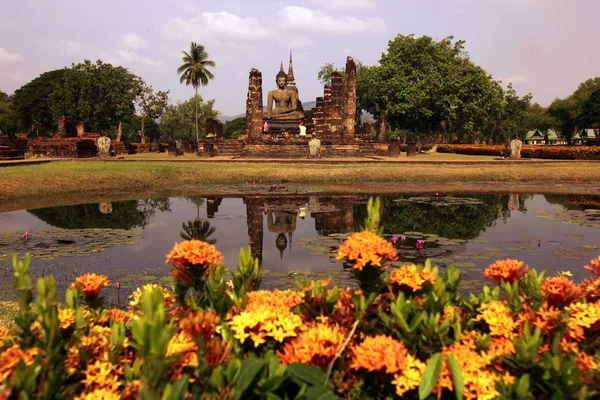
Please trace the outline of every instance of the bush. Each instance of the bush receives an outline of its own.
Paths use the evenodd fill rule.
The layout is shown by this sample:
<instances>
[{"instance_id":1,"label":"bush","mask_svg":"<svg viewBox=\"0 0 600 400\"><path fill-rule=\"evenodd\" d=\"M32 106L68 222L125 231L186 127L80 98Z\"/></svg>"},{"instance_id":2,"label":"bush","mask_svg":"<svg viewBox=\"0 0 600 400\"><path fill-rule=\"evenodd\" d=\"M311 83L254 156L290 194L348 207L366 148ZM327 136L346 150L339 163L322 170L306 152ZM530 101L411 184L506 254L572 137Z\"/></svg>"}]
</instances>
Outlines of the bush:
<instances>
[{"instance_id":1,"label":"bush","mask_svg":"<svg viewBox=\"0 0 600 400\"><path fill-rule=\"evenodd\" d=\"M59 305L52 276L37 280L37 316L31 312L32 284L28 271L29 259L14 262L13 286L21 306L14 331L2 328L0 350L0 398L157 399L203 398L208 399L333 399L337 396L354 399L399 397L413 399L455 398L478 399L597 398L600 387L600 256L585 267L593 275L577 286L564 275L546 278L515 260L496 261L484 274L498 286L464 299L458 292L461 272L450 266L443 277L428 261L424 266L406 265L389 271L386 266L397 258L396 245L380 237L378 201L370 202L364 230L349 237L336 255L356 274L361 290L332 288L329 281L298 282L298 290L260 291L260 267L249 252L241 251L239 266L231 281L226 283L221 255L212 245L194 240L178 244L168 256L174 281L173 292L150 284L131 294L130 310L107 309L100 293L110 284L106 277L90 274L78 277L66 294L66 304Z\"/></svg>"},{"instance_id":2,"label":"bush","mask_svg":"<svg viewBox=\"0 0 600 400\"><path fill-rule=\"evenodd\" d=\"M528 145L523 145L520 155L525 158L554 159L577 160L600 160L600 147L596 146L554 146L550 145L546 146ZM437 151L440 153L450 153L470 155L505 156L510 156L510 150L505 150L504 145L482 145L460 144L443 144L438 146Z\"/></svg>"}]
</instances>

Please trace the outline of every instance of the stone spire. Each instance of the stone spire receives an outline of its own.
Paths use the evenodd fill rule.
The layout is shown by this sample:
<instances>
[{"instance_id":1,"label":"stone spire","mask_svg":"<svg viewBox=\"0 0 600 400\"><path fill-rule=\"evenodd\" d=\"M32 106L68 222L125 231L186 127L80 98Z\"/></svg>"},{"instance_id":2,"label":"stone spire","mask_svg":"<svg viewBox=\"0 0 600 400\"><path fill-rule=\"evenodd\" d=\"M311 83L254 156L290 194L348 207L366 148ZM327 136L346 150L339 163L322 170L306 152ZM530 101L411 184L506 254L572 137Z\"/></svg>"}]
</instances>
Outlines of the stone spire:
<instances>
[{"instance_id":1,"label":"stone spire","mask_svg":"<svg viewBox=\"0 0 600 400\"><path fill-rule=\"evenodd\" d=\"M295 83L293 68L292 54L292 50L290 50L289 68L288 71L288 80Z\"/></svg>"},{"instance_id":2,"label":"stone spire","mask_svg":"<svg viewBox=\"0 0 600 400\"><path fill-rule=\"evenodd\" d=\"M283 63L282 61L280 64L280 72L284 72Z\"/></svg>"}]
</instances>

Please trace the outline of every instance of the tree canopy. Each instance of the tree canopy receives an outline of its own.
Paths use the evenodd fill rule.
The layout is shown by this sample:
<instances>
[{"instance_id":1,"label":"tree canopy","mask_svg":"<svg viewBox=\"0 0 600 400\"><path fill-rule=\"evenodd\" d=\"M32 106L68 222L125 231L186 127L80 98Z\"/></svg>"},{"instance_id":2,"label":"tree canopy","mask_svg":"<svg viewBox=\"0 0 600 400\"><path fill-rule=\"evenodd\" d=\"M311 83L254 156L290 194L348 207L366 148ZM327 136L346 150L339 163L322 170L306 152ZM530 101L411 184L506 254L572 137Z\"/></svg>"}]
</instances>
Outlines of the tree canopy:
<instances>
[{"instance_id":1,"label":"tree canopy","mask_svg":"<svg viewBox=\"0 0 600 400\"><path fill-rule=\"evenodd\" d=\"M195 121L196 97L193 97L186 101L180 101L173 105L169 105L160 120L162 133L171 139L185 138L190 139L194 138L195 126ZM214 107L215 100L211 100L204 102L201 96L198 96L198 119L203 122L208 118L216 118L219 113ZM199 123L199 137L205 137L206 133L206 128L204 123Z\"/></svg>"},{"instance_id":2,"label":"tree canopy","mask_svg":"<svg viewBox=\"0 0 600 400\"><path fill-rule=\"evenodd\" d=\"M12 134L16 133L17 124L16 115L14 109L13 102L12 98L5 93L0 90L0 133L7 133Z\"/></svg>"}]
</instances>

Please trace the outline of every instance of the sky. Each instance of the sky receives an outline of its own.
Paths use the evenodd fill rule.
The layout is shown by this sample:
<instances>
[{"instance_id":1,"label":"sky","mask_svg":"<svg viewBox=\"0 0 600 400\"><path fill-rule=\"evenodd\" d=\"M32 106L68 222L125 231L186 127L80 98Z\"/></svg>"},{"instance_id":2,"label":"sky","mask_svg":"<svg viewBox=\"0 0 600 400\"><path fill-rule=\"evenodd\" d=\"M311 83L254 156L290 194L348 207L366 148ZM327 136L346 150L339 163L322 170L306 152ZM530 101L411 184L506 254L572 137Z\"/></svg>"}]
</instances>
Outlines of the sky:
<instances>
[{"instance_id":1,"label":"sky","mask_svg":"<svg viewBox=\"0 0 600 400\"><path fill-rule=\"evenodd\" d=\"M255 0L101 0L0 0L0 90L10 94L42 73L88 59L101 60L126 67L158 90L170 90L172 102L193 96L193 88L180 84L176 70L181 63L181 51L188 48L192 41L203 44L216 66L212 71L216 78L199 91L204 99L216 99L216 108L224 115L244 113L250 68L256 68L263 72L263 93L275 88L275 76L282 60L287 67L289 52L293 50L295 78L302 102L312 101L323 92L317 77L319 68L327 62L343 68L348 54L368 65L376 64L387 47L387 42L399 34L427 35L439 40L450 35L465 42L466 49L474 62L505 83L511 82L520 95L531 93L534 101L546 106L554 99L568 96L585 80L600 75L599 27L600 0Z\"/></svg>"}]
</instances>

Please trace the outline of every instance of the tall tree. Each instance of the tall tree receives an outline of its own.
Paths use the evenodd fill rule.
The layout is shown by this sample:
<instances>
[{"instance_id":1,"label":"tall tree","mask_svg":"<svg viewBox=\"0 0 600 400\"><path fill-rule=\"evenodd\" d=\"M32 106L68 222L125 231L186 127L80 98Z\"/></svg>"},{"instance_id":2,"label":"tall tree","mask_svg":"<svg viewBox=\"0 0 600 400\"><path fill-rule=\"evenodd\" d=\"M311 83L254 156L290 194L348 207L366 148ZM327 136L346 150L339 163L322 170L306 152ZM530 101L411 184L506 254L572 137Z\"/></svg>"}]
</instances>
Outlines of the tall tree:
<instances>
[{"instance_id":1,"label":"tall tree","mask_svg":"<svg viewBox=\"0 0 600 400\"><path fill-rule=\"evenodd\" d=\"M565 99L555 99L548 108L548 114L553 117L553 127L557 129L567 142L568 145L572 145L572 139L576 129L577 124L576 115L576 104L572 96Z\"/></svg>"},{"instance_id":2,"label":"tall tree","mask_svg":"<svg viewBox=\"0 0 600 400\"><path fill-rule=\"evenodd\" d=\"M498 85L486 71L472 63L464 49L464 41L453 41L453 36L437 41L428 36L416 37L412 35L399 35L388 43L387 53L383 53L378 65L365 71L365 77L369 82L369 93L364 97L366 110L375 115L381 110L388 110L388 120L392 129L401 129L413 132L420 136L438 134L446 127L454 131L471 131L480 129L485 125L490 111L499 106L501 98L498 94Z\"/></svg>"},{"instance_id":3,"label":"tall tree","mask_svg":"<svg viewBox=\"0 0 600 400\"><path fill-rule=\"evenodd\" d=\"M182 60L183 64L177 69L177 73L180 74L180 83L185 83L187 85L192 85L195 91L196 103L196 129L197 149L199 147L198 109L198 89L200 85L205 86L208 84L209 80L214 79L214 75L208 69L208 67L215 67L216 63L209 59L209 55L205 50L204 46L192 42L190 46L190 52L182 51Z\"/></svg>"},{"instance_id":4,"label":"tall tree","mask_svg":"<svg viewBox=\"0 0 600 400\"><path fill-rule=\"evenodd\" d=\"M138 103L141 119L141 129L139 133L141 143L146 144L145 127L145 120L150 119L155 120L161 117L165 112L167 108L169 100L169 91L160 91L154 92L152 86L146 85L144 84L139 92Z\"/></svg>"},{"instance_id":5,"label":"tall tree","mask_svg":"<svg viewBox=\"0 0 600 400\"><path fill-rule=\"evenodd\" d=\"M332 74L336 69L333 63L327 63L321 67L318 73L318 78L319 80L323 85L332 83L331 82L331 78ZM346 71L342 70L344 74L344 72Z\"/></svg>"},{"instance_id":6,"label":"tall tree","mask_svg":"<svg viewBox=\"0 0 600 400\"><path fill-rule=\"evenodd\" d=\"M527 113L527 120L526 124L528 130L539 130L542 135L544 136L544 140L547 145L548 139L548 131L552 126L552 122L551 118L546 109L537 103L534 103L528 108Z\"/></svg>"},{"instance_id":7,"label":"tall tree","mask_svg":"<svg viewBox=\"0 0 600 400\"><path fill-rule=\"evenodd\" d=\"M597 145L600 145L600 88L592 93L587 99L584 104L582 113L578 117L578 125L584 128L593 128Z\"/></svg>"},{"instance_id":8,"label":"tall tree","mask_svg":"<svg viewBox=\"0 0 600 400\"><path fill-rule=\"evenodd\" d=\"M1 91L0 92L0 133L12 134L16 133L17 125L16 120L16 116L13 105L12 97Z\"/></svg>"},{"instance_id":9,"label":"tall tree","mask_svg":"<svg viewBox=\"0 0 600 400\"><path fill-rule=\"evenodd\" d=\"M19 122L20 126L24 131L38 135L50 135L56 131L57 122L53 116L51 100L51 96L56 87L62 84L65 72L65 68L44 73L14 92L13 99L13 106Z\"/></svg>"}]
</instances>

